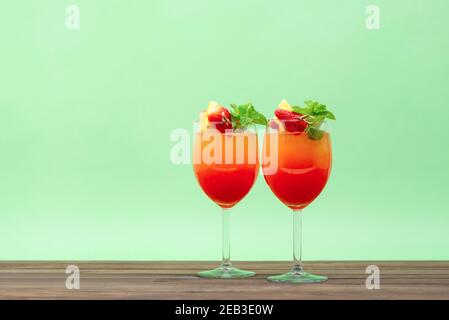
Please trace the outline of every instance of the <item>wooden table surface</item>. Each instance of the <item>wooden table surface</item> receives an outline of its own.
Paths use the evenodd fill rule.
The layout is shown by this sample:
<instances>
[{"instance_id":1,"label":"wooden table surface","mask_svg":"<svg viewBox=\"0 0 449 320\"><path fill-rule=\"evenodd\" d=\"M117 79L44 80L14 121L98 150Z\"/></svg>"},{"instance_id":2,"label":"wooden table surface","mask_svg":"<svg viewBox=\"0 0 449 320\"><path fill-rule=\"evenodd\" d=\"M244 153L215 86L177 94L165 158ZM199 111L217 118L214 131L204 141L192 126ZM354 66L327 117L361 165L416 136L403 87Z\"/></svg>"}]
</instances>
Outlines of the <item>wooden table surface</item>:
<instances>
[{"instance_id":1,"label":"wooden table surface","mask_svg":"<svg viewBox=\"0 0 449 320\"><path fill-rule=\"evenodd\" d=\"M217 266L217 262L59 262L28 262L0 262L0 299L157 299L449 299L449 262L308 262L304 264L307 271L328 276L329 280L324 283L300 285L271 283L265 280L268 275L281 273L289 269L290 262L235 262L234 266L256 271L257 275L252 278L236 280L214 280L198 278L195 272ZM65 285L67 276L64 269L71 264L78 266L80 271L80 290L68 290ZM380 290L368 290L365 285L368 274L365 273L366 267L373 264L380 268Z\"/></svg>"}]
</instances>

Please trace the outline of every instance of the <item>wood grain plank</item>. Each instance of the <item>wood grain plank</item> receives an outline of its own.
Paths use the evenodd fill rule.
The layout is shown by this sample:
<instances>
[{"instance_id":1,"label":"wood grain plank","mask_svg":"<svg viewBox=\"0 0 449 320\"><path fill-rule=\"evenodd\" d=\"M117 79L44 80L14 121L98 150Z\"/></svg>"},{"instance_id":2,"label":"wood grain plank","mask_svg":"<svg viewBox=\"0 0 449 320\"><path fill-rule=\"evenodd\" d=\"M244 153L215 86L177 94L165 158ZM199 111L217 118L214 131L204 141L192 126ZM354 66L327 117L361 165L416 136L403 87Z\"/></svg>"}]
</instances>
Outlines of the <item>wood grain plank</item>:
<instances>
[{"instance_id":1,"label":"wood grain plank","mask_svg":"<svg viewBox=\"0 0 449 320\"><path fill-rule=\"evenodd\" d=\"M449 261L315 261L305 263L305 268L310 272L327 275L330 280L324 283L307 285L280 284L268 282L266 276L287 271L290 266L290 262L235 262L235 266L256 271L257 276L247 279L216 280L197 278L196 272L217 266L218 262L186 261L138 261L122 262L100 261L0 261L0 299L222 299L399 299L449 299ZM65 268L70 264L78 265L81 273L81 290L69 290L65 288ZM367 275L364 270L371 264L379 266L381 273L381 290L368 290L365 285Z\"/></svg>"}]
</instances>

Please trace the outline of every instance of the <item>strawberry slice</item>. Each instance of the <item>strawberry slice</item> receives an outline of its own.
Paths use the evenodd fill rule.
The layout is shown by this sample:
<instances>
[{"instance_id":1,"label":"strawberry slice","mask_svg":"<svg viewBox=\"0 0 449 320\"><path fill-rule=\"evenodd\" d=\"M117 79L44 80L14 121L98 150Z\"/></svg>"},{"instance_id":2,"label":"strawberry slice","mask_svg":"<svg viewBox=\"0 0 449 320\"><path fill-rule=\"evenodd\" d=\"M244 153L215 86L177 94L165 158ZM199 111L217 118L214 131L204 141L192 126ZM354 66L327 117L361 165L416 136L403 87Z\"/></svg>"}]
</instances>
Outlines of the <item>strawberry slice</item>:
<instances>
[{"instance_id":1,"label":"strawberry slice","mask_svg":"<svg viewBox=\"0 0 449 320\"><path fill-rule=\"evenodd\" d=\"M206 110L208 120L211 127L217 129L219 132L224 133L228 130L232 129L231 115L229 110L215 102L210 102L207 111Z\"/></svg>"},{"instance_id":2,"label":"strawberry slice","mask_svg":"<svg viewBox=\"0 0 449 320\"><path fill-rule=\"evenodd\" d=\"M268 124L270 128L271 128L275 130L279 130L279 120L275 119L271 119Z\"/></svg>"},{"instance_id":3,"label":"strawberry slice","mask_svg":"<svg viewBox=\"0 0 449 320\"><path fill-rule=\"evenodd\" d=\"M308 125L308 123L303 119L303 115L290 111L288 111L284 109L276 109L275 111L275 115L283 124L287 132L304 132Z\"/></svg>"}]
</instances>

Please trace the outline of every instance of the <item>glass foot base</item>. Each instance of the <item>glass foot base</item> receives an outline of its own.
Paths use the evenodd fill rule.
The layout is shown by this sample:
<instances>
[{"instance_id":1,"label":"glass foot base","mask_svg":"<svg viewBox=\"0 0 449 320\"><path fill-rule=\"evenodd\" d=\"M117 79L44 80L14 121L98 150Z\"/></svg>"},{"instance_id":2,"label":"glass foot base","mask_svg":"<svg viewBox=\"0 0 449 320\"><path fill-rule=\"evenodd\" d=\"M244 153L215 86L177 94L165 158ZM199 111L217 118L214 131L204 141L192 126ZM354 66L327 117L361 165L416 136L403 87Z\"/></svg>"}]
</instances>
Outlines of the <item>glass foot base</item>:
<instances>
[{"instance_id":1,"label":"glass foot base","mask_svg":"<svg viewBox=\"0 0 449 320\"><path fill-rule=\"evenodd\" d=\"M217 268L216 269L198 272L198 276L204 278L226 279L239 278L245 278L250 277L255 275L255 272L251 271L241 270L237 268L230 266L221 266Z\"/></svg>"},{"instance_id":2,"label":"glass foot base","mask_svg":"<svg viewBox=\"0 0 449 320\"><path fill-rule=\"evenodd\" d=\"M281 275L277 275L268 277L268 281L276 282L291 283L315 283L327 281L328 279L326 276L314 275L303 271L299 272L295 271L291 271L289 272Z\"/></svg>"}]
</instances>

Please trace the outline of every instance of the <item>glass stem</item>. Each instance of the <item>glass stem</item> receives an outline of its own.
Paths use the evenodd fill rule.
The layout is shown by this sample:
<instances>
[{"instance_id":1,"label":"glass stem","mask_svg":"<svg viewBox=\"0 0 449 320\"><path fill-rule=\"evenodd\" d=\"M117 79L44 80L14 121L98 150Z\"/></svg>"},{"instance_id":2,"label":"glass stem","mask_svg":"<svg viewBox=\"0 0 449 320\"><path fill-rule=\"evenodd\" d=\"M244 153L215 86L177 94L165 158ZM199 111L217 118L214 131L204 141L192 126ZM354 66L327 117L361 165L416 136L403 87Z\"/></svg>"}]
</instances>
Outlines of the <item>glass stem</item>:
<instances>
[{"instance_id":1,"label":"glass stem","mask_svg":"<svg viewBox=\"0 0 449 320\"><path fill-rule=\"evenodd\" d=\"M293 273L299 274L303 272L302 261L302 210L294 210L293 213L293 258L294 264L292 270Z\"/></svg>"},{"instance_id":2,"label":"glass stem","mask_svg":"<svg viewBox=\"0 0 449 320\"><path fill-rule=\"evenodd\" d=\"M230 216L229 209L223 209L222 212L222 267L226 268L227 267L231 267L230 254Z\"/></svg>"}]
</instances>

